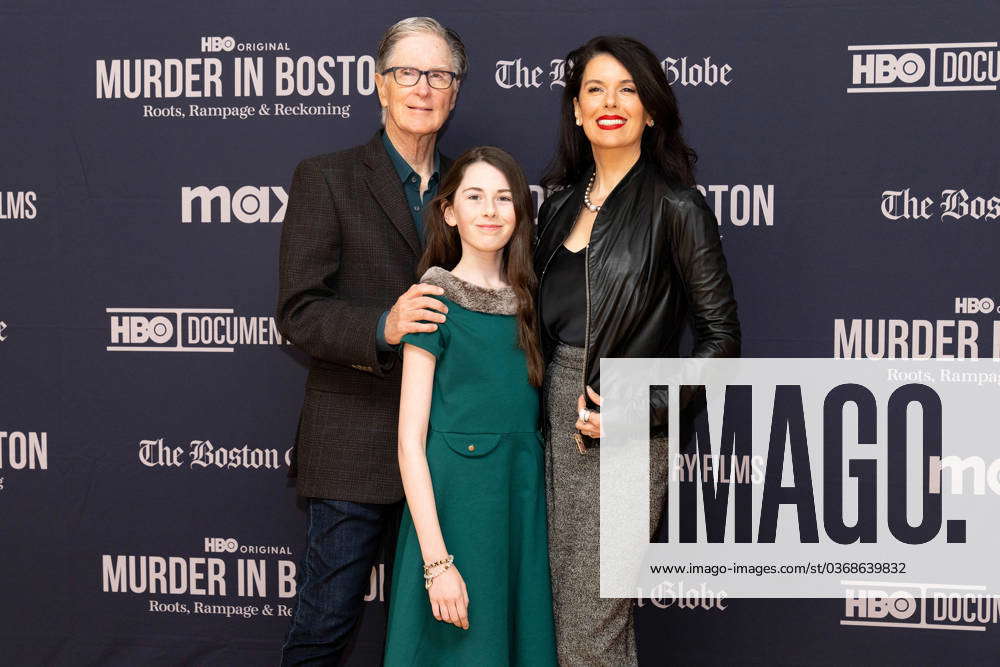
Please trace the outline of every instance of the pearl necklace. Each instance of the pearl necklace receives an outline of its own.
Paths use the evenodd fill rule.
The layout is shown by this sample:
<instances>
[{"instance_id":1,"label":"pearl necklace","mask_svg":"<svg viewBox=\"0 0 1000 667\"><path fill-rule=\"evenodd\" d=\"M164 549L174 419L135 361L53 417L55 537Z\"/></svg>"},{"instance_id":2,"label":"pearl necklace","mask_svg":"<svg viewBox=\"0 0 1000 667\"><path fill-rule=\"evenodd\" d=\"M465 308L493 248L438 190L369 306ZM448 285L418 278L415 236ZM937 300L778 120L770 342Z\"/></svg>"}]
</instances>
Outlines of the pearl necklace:
<instances>
[{"instance_id":1,"label":"pearl necklace","mask_svg":"<svg viewBox=\"0 0 1000 667\"><path fill-rule=\"evenodd\" d=\"M590 200L590 194L596 175L596 169L593 175L592 173L584 194L584 204L590 211L596 213L600 211L601 205L593 204Z\"/></svg>"}]
</instances>

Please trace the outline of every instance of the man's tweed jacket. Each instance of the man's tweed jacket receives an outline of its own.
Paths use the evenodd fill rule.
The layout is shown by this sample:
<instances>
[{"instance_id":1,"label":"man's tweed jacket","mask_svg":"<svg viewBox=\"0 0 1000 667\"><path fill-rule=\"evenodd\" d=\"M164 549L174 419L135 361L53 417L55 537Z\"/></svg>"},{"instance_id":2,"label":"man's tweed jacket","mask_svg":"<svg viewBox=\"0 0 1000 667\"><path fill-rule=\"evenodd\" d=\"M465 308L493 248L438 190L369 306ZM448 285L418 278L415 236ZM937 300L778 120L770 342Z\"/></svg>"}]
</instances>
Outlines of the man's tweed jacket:
<instances>
[{"instance_id":1,"label":"man's tweed jacket","mask_svg":"<svg viewBox=\"0 0 1000 667\"><path fill-rule=\"evenodd\" d=\"M277 320L280 332L312 357L296 439L295 466L298 492L301 496L386 504L400 500L403 496L396 451L401 364L396 353L377 353L375 331L380 317L413 282L422 246L410 214L400 178L386 152L379 132L365 145L304 160L295 169L281 236ZM443 174L450 162L442 158L440 167Z\"/></svg>"}]
</instances>

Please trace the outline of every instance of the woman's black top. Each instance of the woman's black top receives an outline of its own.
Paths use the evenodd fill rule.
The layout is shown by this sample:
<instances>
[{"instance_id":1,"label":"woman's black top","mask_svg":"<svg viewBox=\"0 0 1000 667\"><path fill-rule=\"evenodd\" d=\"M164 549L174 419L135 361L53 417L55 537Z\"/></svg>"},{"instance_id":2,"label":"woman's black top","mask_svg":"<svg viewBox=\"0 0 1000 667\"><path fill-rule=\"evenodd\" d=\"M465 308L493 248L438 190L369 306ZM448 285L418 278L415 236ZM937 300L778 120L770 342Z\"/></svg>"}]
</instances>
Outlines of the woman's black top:
<instances>
[{"instance_id":1,"label":"woman's black top","mask_svg":"<svg viewBox=\"0 0 1000 667\"><path fill-rule=\"evenodd\" d=\"M596 217L589 241L587 275L588 330L583 381L600 395L600 359L605 358L659 358L679 356L681 335L690 323L695 336L691 357L736 357L740 355L741 337L736 303L715 216L698 190L669 179L655 163L641 157L608 195ZM569 234L584 204L584 196L592 171L587 171L574 184L550 194L539 209L535 257L538 276ZM650 422L656 435L666 434L668 395L666 386L650 390ZM556 341L541 326L544 358L551 361ZM681 410L688 403L693 392L680 392ZM596 444L584 438L587 447Z\"/></svg>"},{"instance_id":2,"label":"woman's black top","mask_svg":"<svg viewBox=\"0 0 1000 667\"><path fill-rule=\"evenodd\" d=\"M546 270L540 289L539 306L541 320L547 334L552 338L570 346L581 347L585 346L586 328L586 275L585 268L586 252L584 248L574 254L561 243Z\"/></svg>"}]
</instances>

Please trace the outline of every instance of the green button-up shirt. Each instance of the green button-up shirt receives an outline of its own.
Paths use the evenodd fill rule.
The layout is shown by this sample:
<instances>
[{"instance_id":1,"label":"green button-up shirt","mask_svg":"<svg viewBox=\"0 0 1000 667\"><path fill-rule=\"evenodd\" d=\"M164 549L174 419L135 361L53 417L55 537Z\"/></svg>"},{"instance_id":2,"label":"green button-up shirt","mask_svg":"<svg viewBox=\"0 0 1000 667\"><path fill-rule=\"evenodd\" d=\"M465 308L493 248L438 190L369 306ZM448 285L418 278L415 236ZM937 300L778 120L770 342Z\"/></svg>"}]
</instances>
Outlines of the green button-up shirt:
<instances>
[{"instance_id":1,"label":"green button-up shirt","mask_svg":"<svg viewBox=\"0 0 1000 667\"><path fill-rule=\"evenodd\" d=\"M428 186L422 197L420 190L420 177L398 152L389 139L387 134L383 131L382 138L387 152L403 185L408 205L415 226L422 243L425 238L425 233L422 219L423 211L426 205L437 193L440 176L440 153L435 149L433 172L428 182Z\"/></svg>"},{"instance_id":2,"label":"green button-up shirt","mask_svg":"<svg viewBox=\"0 0 1000 667\"><path fill-rule=\"evenodd\" d=\"M425 238L425 233L422 219L424 207L437 194L440 177L440 153L435 149L433 171L426 190L421 197L420 186L420 177L403 158L393 145L387 134L383 129L382 138L386 150L403 185L405 195L413 222L422 245ZM395 348L385 341L384 333L385 324L389 311L384 311L378 322L376 332L376 343L378 351L385 352Z\"/></svg>"}]
</instances>

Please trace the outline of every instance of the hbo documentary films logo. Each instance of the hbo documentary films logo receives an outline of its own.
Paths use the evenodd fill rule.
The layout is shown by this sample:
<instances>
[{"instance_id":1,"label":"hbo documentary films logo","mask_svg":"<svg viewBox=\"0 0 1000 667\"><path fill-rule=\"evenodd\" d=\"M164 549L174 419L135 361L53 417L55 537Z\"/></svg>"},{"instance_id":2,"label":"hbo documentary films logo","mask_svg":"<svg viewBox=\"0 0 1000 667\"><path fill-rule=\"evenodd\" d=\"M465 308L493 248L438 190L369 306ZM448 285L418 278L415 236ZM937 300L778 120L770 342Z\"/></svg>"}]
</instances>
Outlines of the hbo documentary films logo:
<instances>
[{"instance_id":1,"label":"hbo documentary films logo","mask_svg":"<svg viewBox=\"0 0 1000 667\"><path fill-rule=\"evenodd\" d=\"M984 585L954 585L923 583L904 583L880 581L842 581L845 586L845 610L840 625L918 629L983 631L1000 620L1000 596L988 594Z\"/></svg>"},{"instance_id":2,"label":"hbo documentary films logo","mask_svg":"<svg viewBox=\"0 0 1000 667\"><path fill-rule=\"evenodd\" d=\"M1000 79L1000 53L997 42L970 42L966 43L862 45L847 46L851 56L851 87L847 88L847 93L996 91Z\"/></svg>"},{"instance_id":3,"label":"hbo documentary films logo","mask_svg":"<svg viewBox=\"0 0 1000 667\"><path fill-rule=\"evenodd\" d=\"M0 220L32 220L36 218L37 212L37 193L34 191L0 191Z\"/></svg>"},{"instance_id":4,"label":"hbo documentary films logo","mask_svg":"<svg viewBox=\"0 0 1000 667\"><path fill-rule=\"evenodd\" d=\"M177 352L235 352L236 346L292 344L281 337L274 318L263 316L237 316L232 308L106 308L109 318L109 343L106 351Z\"/></svg>"}]
</instances>

